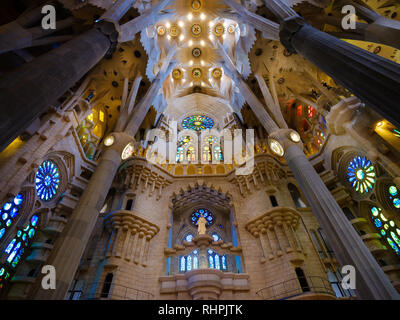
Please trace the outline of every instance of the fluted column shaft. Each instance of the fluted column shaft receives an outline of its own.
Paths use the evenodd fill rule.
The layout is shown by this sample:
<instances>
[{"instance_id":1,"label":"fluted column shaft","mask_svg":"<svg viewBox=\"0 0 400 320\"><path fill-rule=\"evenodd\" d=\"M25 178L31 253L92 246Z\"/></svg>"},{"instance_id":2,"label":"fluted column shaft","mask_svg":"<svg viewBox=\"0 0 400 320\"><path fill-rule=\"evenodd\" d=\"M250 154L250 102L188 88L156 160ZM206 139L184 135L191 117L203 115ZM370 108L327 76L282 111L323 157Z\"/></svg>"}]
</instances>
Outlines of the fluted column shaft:
<instances>
[{"instance_id":1,"label":"fluted column shaft","mask_svg":"<svg viewBox=\"0 0 400 320\"><path fill-rule=\"evenodd\" d=\"M302 18L296 17L285 21L281 26L280 37L282 42L288 50L299 53L350 91L383 117L393 123L395 126L400 127L400 106L398 102L400 99L400 65L396 63L357 47L328 34L320 31L307 24Z\"/></svg>"},{"instance_id":2,"label":"fluted column shaft","mask_svg":"<svg viewBox=\"0 0 400 320\"><path fill-rule=\"evenodd\" d=\"M43 112L80 79L102 58L110 47L110 39L98 29L92 29L61 46L35 59L31 62L23 65L0 79L0 119L0 152L9 144Z\"/></svg>"},{"instance_id":3,"label":"fluted column shaft","mask_svg":"<svg viewBox=\"0 0 400 320\"><path fill-rule=\"evenodd\" d=\"M303 153L296 145L291 145L286 151L284 156L290 168L299 184L319 223L324 230L341 264L354 266L356 271L356 289L359 295L363 299L400 299L399 295L392 285L355 230L348 221L337 203L321 179Z\"/></svg>"},{"instance_id":4,"label":"fluted column shaft","mask_svg":"<svg viewBox=\"0 0 400 320\"><path fill-rule=\"evenodd\" d=\"M82 196L78 205L72 215L64 234L59 240L60 246L53 253L49 259L49 263L55 267L57 276L56 290L44 290L39 286L35 299L64 299L66 293L77 269L80 260L93 229L97 220L98 215L105 200L108 189L111 184L117 169L120 163L120 154L116 149L108 148L104 153L93 175ZM118 245L118 235L113 245Z\"/></svg>"}]
</instances>

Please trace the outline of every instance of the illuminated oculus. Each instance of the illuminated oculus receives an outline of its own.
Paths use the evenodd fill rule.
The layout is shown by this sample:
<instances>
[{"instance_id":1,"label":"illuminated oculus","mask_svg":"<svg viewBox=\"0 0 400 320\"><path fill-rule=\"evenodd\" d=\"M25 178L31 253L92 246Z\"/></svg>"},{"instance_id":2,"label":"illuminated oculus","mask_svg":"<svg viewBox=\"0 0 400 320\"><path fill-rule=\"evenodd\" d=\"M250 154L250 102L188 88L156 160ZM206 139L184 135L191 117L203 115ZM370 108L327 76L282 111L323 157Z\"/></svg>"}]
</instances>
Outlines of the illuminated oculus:
<instances>
[{"instance_id":1,"label":"illuminated oculus","mask_svg":"<svg viewBox=\"0 0 400 320\"><path fill-rule=\"evenodd\" d=\"M106 137L104 141L104 145L106 146L110 146L114 144L115 140L114 136L112 135L110 135Z\"/></svg>"},{"instance_id":2,"label":"illuminated oculus","mask_svg":"<svg viewBox=\"0 0 400 320\"><path fill-rule=\"evenodd\" d=\"M352 159L349 163L347 169L347 176L348 180L355 191L363 194L368 192L372 190L376 180L375 179L376 174L375 169L370 160L365 157L357 156Z\"/></svg>"}]
</instances>

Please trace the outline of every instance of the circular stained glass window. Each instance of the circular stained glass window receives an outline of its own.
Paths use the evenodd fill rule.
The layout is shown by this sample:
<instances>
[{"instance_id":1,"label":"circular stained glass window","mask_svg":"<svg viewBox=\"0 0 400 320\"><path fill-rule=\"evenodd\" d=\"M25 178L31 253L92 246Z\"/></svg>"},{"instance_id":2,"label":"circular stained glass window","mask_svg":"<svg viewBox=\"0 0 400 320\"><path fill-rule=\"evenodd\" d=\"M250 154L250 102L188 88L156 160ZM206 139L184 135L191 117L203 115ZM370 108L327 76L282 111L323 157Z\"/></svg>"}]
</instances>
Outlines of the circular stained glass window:
<instances>
[{"instance_id":1,"label":"circular stained glass window","mask_svg":"<svg viewBox=\"0 0 400 320\"><path fill-rule=\"evenodd\" d=\"M206 116L202 115L193 115L188 117L183 120L182 125L184 129L189 129L198 131L206 129L210 129L213 127L214 123L212 119Z\"/></svg>"},{"instance_id":2,"label":"circular stained glass window","mask_svg":"<svg viewBox=\"0 0 400 320\"><path fill-rule=\"evenodd\" d=\"M197 223L201 215L205 218L207 222L206 224L207 226L211 225L214 221L214 218L212 214L209 210L205 209L199 209L192 213L191 217L191 221L193 225L197 225Z\"/></svg>"},{"instance_id":3,"label":"circular stained glass window","mask_svg":"<svg viewBox=\"0 0 400 320\"><path fill-rule=\"evenodd\" d=\"M60 180L60 175L58 167L51 161L44 161L39 167L36 176L35 181L37 194L40 199L44 201L48 201L52 199L56 194L59 186Z\"/></svg>"},{"instance_id":4,"label":"circular stained glass window","mask_svg":"<svg viewBox=\"0 0 400 320\"><path fill-rule=\"evenodd\" d=\"M375 175L376 177L375 169L370 160L365 157L357 156L352 159L349 163L347 169L347 176L348 180L352 186L355 191L363 194L371 191L375 183Z\"/></svg>"}]
</instances>

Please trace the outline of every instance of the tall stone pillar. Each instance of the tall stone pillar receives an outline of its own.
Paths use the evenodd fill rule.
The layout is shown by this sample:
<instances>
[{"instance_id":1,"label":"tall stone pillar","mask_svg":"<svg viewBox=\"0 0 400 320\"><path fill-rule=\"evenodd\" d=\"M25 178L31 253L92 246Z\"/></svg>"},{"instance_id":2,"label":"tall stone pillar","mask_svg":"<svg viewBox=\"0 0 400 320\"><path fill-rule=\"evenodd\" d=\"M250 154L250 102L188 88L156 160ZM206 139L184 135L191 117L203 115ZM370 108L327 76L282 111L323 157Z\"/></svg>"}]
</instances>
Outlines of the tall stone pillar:
<instances>
[{"instance_id":1,"label":"tall stone pillar","mask_svg":"<svg viewBox=\"0 0 400 320\"><path fill-rule=\"evenodd\" d=\"M111 44L110 38L99 29L92 29L61 46L23 65L0 79L0 98L2 102L0 106L0 152L9 144L43 112L80 79L105 55Z\"/></svg>"},{"instance_id":2,"label":"tall stone pillar","mask_svg":"<svg viewBox=\"0 0 400 320\"><path fill-rule=\"evenodd\" d=\"M56 268L57 281L56 284L56 290L43 290L40 286L34 299L64 299L65 295L74 276L87 243L97 220L98 215L105 200L109 188L112 182L121 160L121 154L124 148L133 138L123 133L113 133L115 140L114 144L106 149L91 179L71 217L66 229L57 242L48 263Z\"/></svg>"},{"instance_id":3,"label":"tall stone pillar","mask_svg":"<svg viewBox=\"0 0 400 320\"><path fill-rule=\"evenodd\" d=\"M321 227L325 230L329 240L341 264L354 266L356 270L357 291L360 298L381 300L394 299L400 299L400 295L396 291L370 252L366 247L346 217L334 198L302 151L302 142L294 142L289 137L294 130L288 129L279 129L257 98L244 81L234 66L231 60L221 46L220 51L225 62L223 66L226 72L233 80L269 135L270 147L272 151L285 158L300 187L307 199ZM275 149L271 144L275 140Z\"/></svg>"},{"instance_id":4,"label":"tall stone pillar","mask_svg":"<svg viewBox=\"0 0 400 320\"><path fill-rule=\"evenodd\" d=\"M400 127L400 107L398 103L400 100L400 65L396 63L364 50L316 29L311 26L302 18L297 16L285 20L281 26L280 37L281 41L289 51L299 53L350 91L383 117L391 122L396 126Z\"/></svg>"},{"instance_id":5,"label":"tall stone pillar","mask_svg":"<svg viewBox=\"0 0 400 320\"><path fill-rule=\"evenodd\" d=\"M35 298L38 299L64 299L66 293L75 273L87 242L93 229L99 213L104 202L117 170L121 162L121 155L127 144L133 140L132 136L135 135L139 127L157 95L162 83L170 72L174 64L171 64L163 73L158 75L155 81L154 80L145 96L133 110L131 118L128 123L129 131L121 132L113 132L114 142L111 146L106 148L104 153L99 162L98 166L82 196L78 205L74 211L65 233L59 241L60 245L53 251L54 255L50 257L49 264L55 266L57 274L57 289L53 291L39 288ZM128 132L132 135L125 133Z\"/></svg>"},{"instance_id":6,"label":"tall stone pillar","mask_svg":"<svg viewBox=\"0 0 400 320\"><path fill-rule=\"evenodd\" d=\"M344 215L342 210L337 203L310 163L306 158L302 150L296 144L291 144L286 147L284 156L299 185L311 207L313 212L322 228L324 229L329 241L342 265L351 265L355 267L356 275L356 289L360 298L365 299L383 300L400 299L399 295L392 285L387 277L359 236Z\"/></svg>"}]
</instances>

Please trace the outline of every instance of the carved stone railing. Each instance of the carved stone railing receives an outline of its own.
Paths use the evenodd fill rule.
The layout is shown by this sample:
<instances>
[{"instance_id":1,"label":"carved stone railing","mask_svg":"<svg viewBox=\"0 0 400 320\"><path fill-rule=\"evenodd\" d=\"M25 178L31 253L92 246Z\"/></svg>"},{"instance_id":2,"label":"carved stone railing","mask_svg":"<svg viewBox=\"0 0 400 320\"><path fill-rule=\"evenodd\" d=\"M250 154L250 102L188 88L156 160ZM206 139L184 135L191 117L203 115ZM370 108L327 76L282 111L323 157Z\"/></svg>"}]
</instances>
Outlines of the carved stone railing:
<instances>
[{"instance_id":1,"label":"carved stone railing","mask_svg":"<svg viewBox=\"0 0 400 320\"><path fill-rule=\"evenodd\" d=\"M143 266L147 266L147 261L150 241L160 230L158 226L134 214L133 212L125 210L110 213L106 216L104 221L106 228L112 232L110 244L106 254L106 258L114 257L124 259L127 261L132 261L136 264L140 264Z\"/></svg>"},{"instance_id":2,"label":"carved stone railing","mask_svg":"<svg viewBox=\"0 0 400 320\"><path fill-rule=\"evenodd\" d=\"M262 253L261 263L280 257L286 254L291 254L290 260L293 261L304 260L303 249L295 231L301 218L300 214L294 209L287 207L276 207L263 214L247 223L245 227L253 236L259 239Z\"/></svg>"}]
</instances>

